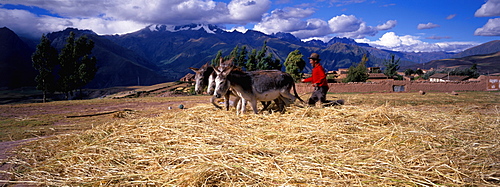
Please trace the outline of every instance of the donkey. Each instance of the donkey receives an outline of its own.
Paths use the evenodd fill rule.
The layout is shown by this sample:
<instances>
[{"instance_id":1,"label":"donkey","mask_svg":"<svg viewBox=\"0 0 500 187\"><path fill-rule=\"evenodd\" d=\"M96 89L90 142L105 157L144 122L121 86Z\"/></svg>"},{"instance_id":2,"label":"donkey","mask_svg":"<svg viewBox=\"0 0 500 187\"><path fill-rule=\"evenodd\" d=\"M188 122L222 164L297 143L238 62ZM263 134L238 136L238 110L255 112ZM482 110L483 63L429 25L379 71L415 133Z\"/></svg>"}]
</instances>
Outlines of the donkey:
<instances>
[{"instance_id":1,"label":"donkey","mask_svg":"<svg viewBox=\"0 0 500 187\"><path fill-rule=\"evenodd\" d=\"M207 63L198 68L194 68L192 67L188 68L192 70L195 72L195 92L198 94L202 94L203 92L204 87L208 85L209 85L210 88L209 82L210 76L215 73L213 67ZM207 92L208 93L211 95L214 93L210 93L210 89L208 89Z\"/></svg>"},{"instance_id":2,"label":"donkey","mask_svg":"<svg viewBox=\"0 0 500 187\"><path fill-rule=\"evenodd\" d=\"M254 113L258 114L257 105L257 101L274 101L278 104L280 111L284 111L284 106L293 103L297 98L302 102L304 102L297 94L293 78L287 73L282 72L278 70L265 70L245 72L240 69L232 67L221 69L214 69L217 75L215 79L216 87L214 94L215 98L219 98L226 94L230 87L241 99L237 107L237 114L245 112L247 100L249 101ZM291 94L289 90L294 89L294 95Z\"/></svg>"},{"instance_id":3,"label":"donkey","mask_svg":"<svg viewBox=\"0 0 500 187\"><path fill-rule=\"evenodd\" d=\"M214 70L215 68L212 66L207 62L207 63L203 65L199 68L195 68L191 67L189 69L193 70L195 73L195 92L198 94L202 94L203 92L204 87L207 86L207 92L210 96L214 94L215 86L215 80L216 74ZM229 90L224 96L226 110L230 110L229 109L230 102L229 101L231 93ZM216 68L228 68L226 67L232 66L232 61L223 62L221 57L220 61L220 65ZM217 100L213 96L210 100L210 101L216 108L221 109L223 108L214 102ZM236 96L234 103L238 103L240 99L239 97L233 94L232 95Z\"/></svg>"},{"instance_id":4,"label":"donkey","mask_svg":"<svg viewBox=\"0 0 500 187\"><path fill-rule=\"evenodd\" d=\"M216 74L214 70L215 68L207 62L207 63L203 65L199 68L194 68L192 67L188 68L195 72L195 92L198 94L202 94L205 86L207 86L207 94L212 95L214 94L215 86L215 80ZM237 104L240 100L239 96L233 94L230 90L224 95L225 105L225 109L229 111L229 107L230 103L229 100L231 95L236 96L233 103ZM224 62L221 57L219 65L217 68L220 69L228 68L233 66L232 59ZM216 97L211 97L210 101L216 108L221 109L223 108L215 103ZM270 102L262 102L264 108L261 110L265 110L270 104Z\"/></svg>"},{"instance_id":5,"label":"donkey","mask_svg":"<svg viewBox=\"0 0 500 187\"><path fill-rule=\"evenodd\" d=\"M216 74L215 73L213 65L212 67L207 61L207 63L203 65L199 68L195 68L191 67L189 69L193 70L195 73L195 92L198 94L202 94L203 92L204 87L207 86L207 93L212 96L215 88L215 78ZM222 107L215 103L215 99L213 96L210 100L210 101L216 108L221 109L222 109ZM229 94L225 96L226 104L226 110L230 109L229 108Z\"/></svg>"}]
</instances>

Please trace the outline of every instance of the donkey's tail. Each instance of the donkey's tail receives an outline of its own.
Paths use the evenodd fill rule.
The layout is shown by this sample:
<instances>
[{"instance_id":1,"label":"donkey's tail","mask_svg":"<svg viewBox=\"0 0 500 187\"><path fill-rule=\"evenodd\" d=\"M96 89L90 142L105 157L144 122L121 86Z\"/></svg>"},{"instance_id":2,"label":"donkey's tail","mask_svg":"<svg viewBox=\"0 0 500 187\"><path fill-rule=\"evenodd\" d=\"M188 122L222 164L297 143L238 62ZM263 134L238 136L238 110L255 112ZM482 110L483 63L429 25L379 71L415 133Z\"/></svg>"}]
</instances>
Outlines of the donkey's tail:
<instances>
[{"instance_id":1,"label":"donkey's tail","mask_svg":"<svg viewBox=\"0 0 500 187\"><path fill-rule=\"evenodd\" d=\"M293 84L293 88L295 97L296 97L303 103L305 103L305 101L301 99L296 90L296 87L294 82Z\"/></svg>"}]
</instances>

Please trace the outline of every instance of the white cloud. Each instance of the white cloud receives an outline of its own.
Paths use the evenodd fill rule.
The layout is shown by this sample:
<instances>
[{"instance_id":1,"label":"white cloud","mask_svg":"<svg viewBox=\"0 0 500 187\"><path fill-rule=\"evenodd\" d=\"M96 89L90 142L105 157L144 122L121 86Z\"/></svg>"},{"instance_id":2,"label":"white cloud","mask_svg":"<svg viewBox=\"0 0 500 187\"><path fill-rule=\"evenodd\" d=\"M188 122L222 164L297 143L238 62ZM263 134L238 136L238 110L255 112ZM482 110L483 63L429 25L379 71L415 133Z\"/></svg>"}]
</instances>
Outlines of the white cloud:
<instances>
[{"instance_id":1,"label":"white cloud","mask_svg":"<svg viewBox=\"0 0 500 187\"><path fill-rule=\"evenodd\" d=\"M421 30L426 29L430 29L440 27L440 25L432 23L428 22L430 23L424 24L418 24L417 29Z\"/></svg>"},{"instance_id":2,"label":"white cloud","mask_svg":"<svg viewBox=\"0 0 500 187\"><path fill-rule=\"evenodd\" d=\"M249 22L259 22L261 19L263 14L269 10L271 3L269 0L233 0L229 3L228 7L230 15L229 20L225 20L228 21L232 21L237 23L240 22L246 23Z\"/></svg>"},{"instance_id":3,"label":"white cloud","mask_svg":"<svg viewBox=\"0 0 500 187\"><path fill-rule=\"evenodd\" d=\"M452 42L430 43L421 41L419 37L409 35L399 36L392 32L386 32L382 37L375 41L371 41L367 39L360 39L356 40L357 42L370 44L370 45L378 48L396 51L417 52L431 52L436 51L457 52L462 51L468 48L478 45L478 43L472 42Z\"/></svg>"},{"instance_id":4,"label":"white cloud","mask_svg":"<svg viewBox=\"0 0 500 187\"><path fill-rule=\"evenodd\" d=\"M390 20L385 23L377 26L376 27L368 26L367 26L365 22L362 22L360 25L358 30L351 32L341 33L337 36L357 39L363 38L367 36L372 36L376 35L379 31L383 30L387 30L391 29L396 26L397 22L396 20Z\"/></svg>"},{"instance_id":5,"label":"white cloud","mask_svg":"<svg viewBox=\"0 0 500 187\"><path fill-rule=\"evenodd\" d=\"M379 30L388 30L393 28L397 25L397 21L395 20L388 20L387 22L381 25L379 25L376 27L378 31Z\"/></svg>"},{"instance_id":6,"label":"white cloud","mask_svg":"<svg viewBox=\"0 0 500 187\"><path fill-rule=\"evenodd\" d=\"M99 1L95 0L90 1L76 0L38 1L26 0L22 1L16 0L2 0L2 4L8 4L30 6L46 10L57 17L38 15L21 10L9 10L0 8L3 13L2 19L7 20L0 23L12 29L17 28L20 30L33 30L33 25L47 25L46 27L36 26L35 31L33 31L38 33L50 31L57 31L66 28L67 26L76 27L82 29L91 29L100 34L119 33L131 32L150 24L173 24L175 25L193 23L222 24L240 24L255 23L261 21L262 15L269 10L271 4L271 0L233 0L227 4L222 2L217 2L213 0L114 0ZM15 15L20 13L21 11L24 16ZM22 21L13 21L11 20L22 19Z\"/></svg>"},{"instance_id":7,"label":"white cloud","mask_svg":"<svg viewBox=\"0 0 500 187\"><path fill-rule=\"evenodd\" d=\"M301 39L315 37L324 37L332 33L327 22L323 20L319 19L308 19L306 24L306 28L304 29L291 32L296 37Z\"/></svg>"},{"instance_id":8,"label":"white cloud","mask_svg":"<svg viewBox=\"0 0 500 187\"><path fill-rule=\"evenodd\" d=\"M238 32L245 33L249 30L243 26L236 26L238 27L234 27L230 29L229 29L225 31L232 32L236 31Z\"/></svg>"},{"instance_id":9,"label":"white cloud","mask_svg":"<svg viewBox=\"0 0 500 187\"><path fill-rule=\"evenodd\" d=\"M339 33L338 36L343 37L352 38L356 39L363 38L367 36L373 36L377 34L379 30L375 27L369 26L367 26L365 22L361 23L358 29L358 30L351 32Z\"/></svg>"},{"instance_id":10,"label":"white cloud","mask_svg":"<svg viewBox=\"0 0 500 187\"><path fill-rule=\"evenodd\" d=\"M255 25L253 29L254 30L260 31L264 33L269 34L280 32L293 32L301 30L314 30L318 28L316 20L307 21L303 21L302 18L308 17L314 13L313 9L290 8L283 9L279 9L273 10L270 14L266 14L262 20L262 21Z\"/></svg>"},{"instance_id":11,"label":"white cloud","mask_svg":"<svg viewBox=\"0 0 500 187\"><path fill-rule=\"evenodd\" d=\"M112 20L100 18L87 18L83 19L77 18L62 18L46 16L39 16L24 10L12 10L0 9L0 26L7 26L20 35L27 35L35 37L40 37L44 33L63 30L68 27L72 27L82 29L90 29L99 34L109 34L124 33L124 31L138 30L145 27L147 25L131 21L126 21Z\"/></svg>"},{"instance_id":12,"label":"white cloud","mask_svg":"<svg viewBox=\"0 0 500 187\"><path fill-rule=\"evenodd\" d=\"M255 25L253 29L259 31L269 34L280 32L288 32L294 35L298 38L307 40L319 38L325 39L326 38L332 38L330 35L335 34L342 37L357 38L362 38L368 36L373 36L381 30L387 30L396 26L397 22L396 20L390 20L382 24L375 27L371 26L367 26L367 24L353 15L344 15L344 14L331 18L328 22L317 18L304 20L303 19L313 14L314 10L309 8L305 9L297 8L288 8L284 9L276 9L264 17L263 21Z\"/></svg>"},{"instance_id":13,"label":"white cloud","mask_svg":"<svg viewBox=\"0 0 500 187\"><path fill-rule=\"evenodd\" d=\"M474 35L483 36L500 36L500 18L495 18L493 19L489 19L487 23L481 28L476 29Z\"/></svg>"},{"instance_id":14,"label":"white cloud","mask_svg":"<svg viewBox=\"0 0 500 187\"><path fill-rule=\"evenodd\" d=\"M355 17L354 15L349 15L349 16L342 14L342 15L334 17L328 21L329 26L333 33L339 33L352 32L358 30L363 22Z\"/></svg>"},{"instance_id":15,"label":"white cloud","mask_svg":"<svg viewBox=\"0 0 500 187\"><path fill-rule=\"evenodd\" d=\"M475 14L476 17L489 17L500 16L500 0L488 0L486 3L481 6L481 8L476 11Z\"/></svg>"}]
</instances>

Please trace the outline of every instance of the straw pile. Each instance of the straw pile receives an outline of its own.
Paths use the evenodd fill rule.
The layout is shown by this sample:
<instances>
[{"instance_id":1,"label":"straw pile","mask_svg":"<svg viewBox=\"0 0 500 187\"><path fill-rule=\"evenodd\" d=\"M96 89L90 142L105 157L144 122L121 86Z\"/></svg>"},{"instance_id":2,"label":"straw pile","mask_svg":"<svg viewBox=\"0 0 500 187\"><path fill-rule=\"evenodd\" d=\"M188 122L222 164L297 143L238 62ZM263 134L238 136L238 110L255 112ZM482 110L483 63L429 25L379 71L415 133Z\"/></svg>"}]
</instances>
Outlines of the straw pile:
<instances>
[{"instance_id":1,"label":"straw pile","mask_svg":"<svg viewBox=\"0 0 500 187\"><path fill-rule=\"evenodd\" d=\"M430 108L424 111L410 106L401 107L385 105L379 106L353 106L348 105L324 108L308 108L290 107L285 114L274 113L234 115L235 111L216 110L209 104L201 104L185 110L167 110L162 115L154 117L139 117L131 112L123 113L113 122L97 125L92 129L79 134L70 134L51 137L33 143L20 149L10 161L18 166L13 172L18 183L61 186L65 185L176 186L433 186L437 185L462 186L472 185L493 186L500 184L500 126L498 109L489 114L479 113L467 108Z\"/></svg>"}]
</instances>

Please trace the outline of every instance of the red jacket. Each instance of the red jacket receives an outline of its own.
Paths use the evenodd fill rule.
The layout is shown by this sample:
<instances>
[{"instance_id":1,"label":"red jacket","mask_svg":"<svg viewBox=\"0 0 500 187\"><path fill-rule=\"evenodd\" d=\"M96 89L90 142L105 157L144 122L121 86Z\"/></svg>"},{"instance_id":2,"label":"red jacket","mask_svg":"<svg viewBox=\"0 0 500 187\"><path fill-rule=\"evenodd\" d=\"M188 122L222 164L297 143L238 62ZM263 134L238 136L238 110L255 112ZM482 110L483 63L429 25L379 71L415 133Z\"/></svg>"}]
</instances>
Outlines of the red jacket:
<instances>
[{"instance_id":1,"label":"red jacket","mask_svg":"<svg viewBox=\"0 0 500 187\"><path fill-rule=\"evenodd\" d=\"M324 68L318 63L312 70L312 76L303 80L302 82L310 82L314 85L312 86L328 86L326 75Z\"/></svg>"}]
</instances>

